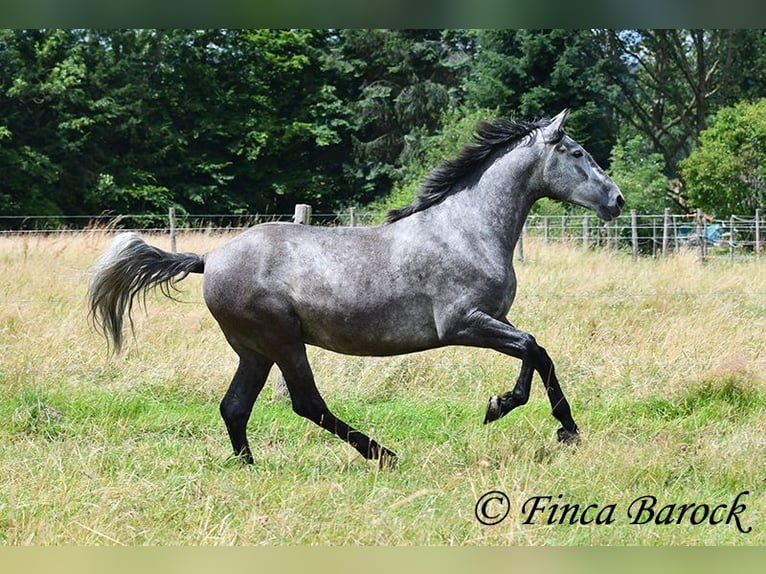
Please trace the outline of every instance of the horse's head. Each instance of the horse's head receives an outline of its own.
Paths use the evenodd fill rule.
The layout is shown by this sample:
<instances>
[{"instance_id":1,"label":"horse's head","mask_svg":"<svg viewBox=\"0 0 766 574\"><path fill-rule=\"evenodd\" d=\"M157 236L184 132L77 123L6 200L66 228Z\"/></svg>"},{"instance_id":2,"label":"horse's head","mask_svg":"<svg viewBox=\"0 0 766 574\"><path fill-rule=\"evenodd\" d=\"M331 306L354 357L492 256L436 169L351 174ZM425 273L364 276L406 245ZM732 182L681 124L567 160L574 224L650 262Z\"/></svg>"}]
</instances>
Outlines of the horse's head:
<instances>
[{"instance_id":1,"label":"horse's head","mask_svg":"<svg viewBox=\"0 0 766 574\"><path fill-rule=\"evenodd\" d=\"M565 201L591 209L602 219L608 221L619 216L625 203L624 198L619 188L612 180L598 165L587 151L575 141L565 134L563 127L568 115L566 108L549 122L542 130L546 156L543 171L543 184L546 196Z\"/></svg>"}]
</instances>

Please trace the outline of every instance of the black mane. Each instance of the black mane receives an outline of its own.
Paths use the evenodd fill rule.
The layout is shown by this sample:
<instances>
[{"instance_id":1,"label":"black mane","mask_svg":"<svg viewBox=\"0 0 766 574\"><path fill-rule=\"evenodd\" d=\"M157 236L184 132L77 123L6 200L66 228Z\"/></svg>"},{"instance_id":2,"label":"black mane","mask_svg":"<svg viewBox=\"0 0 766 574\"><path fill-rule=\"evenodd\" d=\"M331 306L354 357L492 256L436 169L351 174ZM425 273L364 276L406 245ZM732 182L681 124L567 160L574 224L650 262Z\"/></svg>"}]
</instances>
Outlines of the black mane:
<instances>
[{"instance_id":1,"label":"black mane","mask_svg":"<svg viewBox=\"0 0 766 574\"><path fill-rule=\"evenodd\" d=\"M503 146L514 145L537 129L549 125L550 119L531 122L518 121L510 118L499 118L492 121L483 121L478 124L474 136L474 142L464 147L456 157L446 160L429 174L420 186L420 192L411 205L389 211L386 222L391 223L437 204L459 189L456 184L479 168L482 163L497 149Z\"/></svg>"}]
</instances>

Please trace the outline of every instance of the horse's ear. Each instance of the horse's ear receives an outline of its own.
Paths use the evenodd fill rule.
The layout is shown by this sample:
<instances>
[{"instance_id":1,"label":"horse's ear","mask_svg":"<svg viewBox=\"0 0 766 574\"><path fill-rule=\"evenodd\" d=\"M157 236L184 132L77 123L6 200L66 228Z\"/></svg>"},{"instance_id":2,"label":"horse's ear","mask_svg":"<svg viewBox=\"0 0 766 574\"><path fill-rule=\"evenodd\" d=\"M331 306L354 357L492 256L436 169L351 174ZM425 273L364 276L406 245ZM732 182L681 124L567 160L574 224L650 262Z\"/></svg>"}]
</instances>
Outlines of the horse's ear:
<instances>
[{"instance_id":1,"label":"horse's ear","mask_svg":"<svg viewBox=\"0 0 766 574\"><path fill-rule=\"evenodd\" d=\"M550 122L544 129L545 137L546 141L553 142L559 141L564 136L564 125L569 114L569 109L565 107L560 113L550 120Z\"/></svg>"}]
</instances>

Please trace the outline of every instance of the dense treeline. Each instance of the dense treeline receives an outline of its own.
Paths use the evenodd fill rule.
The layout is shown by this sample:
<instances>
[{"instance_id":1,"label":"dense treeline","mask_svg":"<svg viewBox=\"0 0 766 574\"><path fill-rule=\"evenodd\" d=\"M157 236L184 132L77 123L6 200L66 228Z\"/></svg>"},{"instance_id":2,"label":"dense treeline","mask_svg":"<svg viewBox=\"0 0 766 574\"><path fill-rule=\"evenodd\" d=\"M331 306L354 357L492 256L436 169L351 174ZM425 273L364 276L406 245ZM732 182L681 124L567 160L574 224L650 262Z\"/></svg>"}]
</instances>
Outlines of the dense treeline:
<instances>
[{"instance_id":1,"label":"dense treeline","mask_svg":"<svg viewBox=\"0 0 766 574\"><path fill-rule=\"evenodd\" d=\"M413 194L415 180L441 156L465 142L475 118L506 114L525 119L552 116L566 106L572 109L568 128L619 181L632 205L640 209L687 208L697 203L722 214L753 208L763 194L766 170L758 145L747 146L746 172L731 172L740 189L718 205L716 187L705 179L705 157L715 161L715 137L700 138L722 110L725 118L766 95L766 33L758 30L62 30L0 30L0 214L90 214L103 212L158 212L172 206L190 213L289 212L295 202L307 202L324 211L352 204L366 205ZM733 136L727 154L740 153ZM691 153L706 144L708 154Z\"/></svg>"}]
</instances>

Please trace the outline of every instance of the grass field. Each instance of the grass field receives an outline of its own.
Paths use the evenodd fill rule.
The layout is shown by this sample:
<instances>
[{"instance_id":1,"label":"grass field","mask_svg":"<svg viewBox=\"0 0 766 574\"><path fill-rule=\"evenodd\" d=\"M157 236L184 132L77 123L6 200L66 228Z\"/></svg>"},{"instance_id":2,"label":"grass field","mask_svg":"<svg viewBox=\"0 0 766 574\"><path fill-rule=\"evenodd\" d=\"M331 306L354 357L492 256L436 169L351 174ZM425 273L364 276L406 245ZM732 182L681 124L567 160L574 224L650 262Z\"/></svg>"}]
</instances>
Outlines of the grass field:
<instances>
[{"instance_id":1,"label":"grass field","mask_svg":"<svg viewBox=\"0 0 766 574\"><path fill-rule=\"evenodd\" d=\"M108 358L105 342L88 328L85 299L88 267L107 246L110 238L94 233L77 235L0 238L0 482L0 542L4 544L92 544L569 545L764 545L766 534L766 262L700 264L692 253L663 261L639 260L618 253L584 252L576 245L525 244L526 262L517 266L519 293L510 317L517 326L533 333L551 355L583 436L578 446L560 445L554 437L557 427L537 377L529 404L488 426L481 425L487 397L511 389L520 363L489 351L453 348L388 359L346 357L311 349L317 382L336 413L401 455L397 470L380 470L333 436L293 414L287 402L273 399L274 374L256 405L248 430L257 464L247 469L229 458L230 445L217 409L237 362L203 303L199 275L182 282L181 304L150 295L147 313L137 312L136 334L121 357ZM507 494L508 518L493 527L480 524L474 514L478 499L492 489ZM226 237L191 234L179 238L179 250L202 252L222 243ZM632 502L644 496L655 496L654 519L638 525L627 515ZM486 515L499 515L504 501L484 498ZM546 510L530 514L535 498L546 496ZM166 237L149 237L150 242L167 249ZM681 505L693 503L679 520Z\"/></svg>"}]
</instances>

